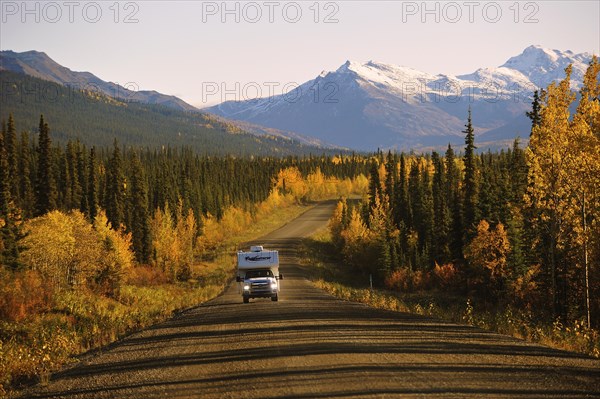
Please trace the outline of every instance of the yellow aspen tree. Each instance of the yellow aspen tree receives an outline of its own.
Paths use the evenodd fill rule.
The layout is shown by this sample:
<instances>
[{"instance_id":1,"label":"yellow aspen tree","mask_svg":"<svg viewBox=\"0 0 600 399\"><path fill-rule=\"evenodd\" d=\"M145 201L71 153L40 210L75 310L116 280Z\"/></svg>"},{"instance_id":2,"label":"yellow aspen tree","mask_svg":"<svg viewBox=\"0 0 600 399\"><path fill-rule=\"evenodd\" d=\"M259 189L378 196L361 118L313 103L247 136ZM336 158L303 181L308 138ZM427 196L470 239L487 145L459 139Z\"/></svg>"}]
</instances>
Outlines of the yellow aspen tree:
<instances>
[{"instance_id":1,"label":"yellow aspen tree","mask_svg":"<svg viewBox=\"0 0 600 399\"><path fill-rule=\"evenodd\" d=\"M278 175L275 182L275 187L281 190L284 195L290 193L296 200L300 200L304 199L308 192L308 188L306 183L297 167L289 167L279 171Z\"/></svg>"},{"instance_id":2,"label":"yellow aspen tree","mask_svg":"<svg viewBox=\"0 0 600 399\"><path fill-rule=\"evenodd\" d=\"M346 199L344 198L338 202L334 211L331 218L329 219L328 226L332 239L332 241L337 248L343 248L344 242L342 236L342 232L344 228L344 215L347 210L347 206Z\"/></svg>"},{"instance_id":3,"label":"yellow aspen tree","mask_svg":"<svg viewBox=\"0 0 600 399\"><path fill-rule=\"evenodd\" d=\"M125 233L124 229L117 230L113 230L104 210L100 210L94 221L94 228L98 235L103 245L104 254L99 265L99 289L103 290L102 293L108 296L118 296L123 277L130 273L134 264L134 255L132 250L131 237L131 233Z\"/></svg>"},{"instance_id":4,"label":"yellow aspen tree","mask_svg":"<svg viewBox=\"0 0 600 399\"><path fill-rule=\"evenodd\" d=\"M485 220L481 220L477 227L477 234L468 246L465 255L471 266L479 270L484 270L489 272L490 280L498 282L508 278L508 264L507 260L510 252L510 245L506 231L502 223L499 223L494 229L490 229L489 223Z\"/></svg>"},{"instance_id":5,"label":"yellow aspen tree","mask_svg":"<svg viewBox=\"0 0 600 399\"><path fill-rule=\"evenodd\" d=\"M567 76L559 84L551 83L542 95L542 104L540 112L540 123L532 129L529 146L526 150L526 159L529 167L528 178L528 191L526 195L526 203L537 211L539 220L548 236L549 242L547 266L550 270L551 286L551 292L555 316L564 311L564 304L559 303L559 296L557 291L558 267L558 251L565 246L565 234L567 217L571 210L571 206L566 200L568 192L565 176L565 161L568 157L572 146L570 131L570 113L569 108L576 96L570 91L570 79L572 67L568 66L565 71Z\"/></svg>"},{"instance_id":6,"label":"yellow aspen tree","mask_svg":"<svg viewBox=\"0 0 600 399\"><path fill-rule=\"evenodd\" d=\"M307 196L309 200L317 200L321 199L326 198L327 195L326 180L319 167L317 167L314 172L311 173L307 176L306 181L308 192Z\"/></svg>"},{"instance_id":7,"label":"yellow aspen tree","mask_svg":"<svg viewBox=\"0 0 600 399\"><path fill-rule=\"evenodd\" d=\"M366 247L370 242L370 233L366 225L363 221L359 211L354 207L351 212L350 219L347 228L343 230L342 234L345 244L342 252L347 262L352 265L358 267L363 266L363 262L365 259Z\"/></svg>"},{"instance_id":8,"label":"yellow aspen tree","mask_svg":"<svg viewBox=\"0 0 600 399\"><path fill-rule=\"evenodd\" d=\"M172 263L176 260L177 254L173 252L177 249L175 230L173 226L173 221L168 203L165 206L164 211L158 208L155 211L150 223L150 227L154 252L153 256L156 263L164 272L168 274L170 278L173 278L173 273L169 273L172 269Z\"/></svg>"},{"instance_id":9,"label":"yellow aspen tree","mask_svg":"<svg viewBox=\"0 0 600 399\"><path fill-rule=\"evenodd\" d=\"M598 231L600 215L600 103L598 99L600 95L600 83L598 79L600 68L597 57L594 56L586 72L580 92L581 98L571 124L570 132L572 136L573 147L571 155L565 163L567 171L567 180L571 193L571 197L574 201L573 212L581 216L573 218L580 223L575 222L573 226L574 238L574 245L581 248L581 256L576 257L580 266L584 270L585 282L585 304L587 323L591 328L590 267L598 267L598 259L590 258L589 243L598 239Z\"/></svg>"},{"instance_id":10,"label":"yellow aspen tree","mask_svg":"<svg viewBox=\"0 0 600 399\"><path fill-rule=\"evenodd\" d=\"M32 269L40 272L46 282L50 283L53 287L58 289L67 287L68 266L75 255L76 239L73 233L73 223L67 215L58 211L52 211L43 216L32 219L25 223L26 236L22 241L26 249L21 255L25 265Z\"/></svg>"},{"instance_id":11,"label":"yellow aspen tree","mask_svg":"<svg viewBox=\"0 0 600 399\"><path fill-rule=\"evenodd\" d=\"M196 233L197 229L196 220L192 209L188 210L185 216L183 212L183 204L180 200L177 211L177 223L175 228L180 244L181 256L178 262L177 278L181 280L187 280L191 275L191 268L194 258L194 252Z\"/></svg>"}]
</instances>

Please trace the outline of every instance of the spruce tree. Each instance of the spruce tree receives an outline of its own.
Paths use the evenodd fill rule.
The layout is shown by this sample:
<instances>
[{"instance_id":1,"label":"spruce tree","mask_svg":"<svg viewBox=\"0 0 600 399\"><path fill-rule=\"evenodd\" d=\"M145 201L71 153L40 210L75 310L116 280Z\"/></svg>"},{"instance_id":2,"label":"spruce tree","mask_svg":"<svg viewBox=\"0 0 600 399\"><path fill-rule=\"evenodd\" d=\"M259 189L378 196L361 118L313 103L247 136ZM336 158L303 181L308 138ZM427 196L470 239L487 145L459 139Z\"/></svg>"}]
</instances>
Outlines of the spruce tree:
<instances>
[{"instance_id":1,"label":"spruce tree","mask_svg":"<svg viewBox=\"0 0 600 399\"><path fill-rule=\"evenodd\" d=\"M0 134L0 218L6 218L9 212L9 204L12 200L10 189L10 185L9 168L7 150L6 152L5 137L6 133L4 123L3 125L2 134Z\"/></svg>"},{"instance_id":2,"label":"spruce tree","mask_svg":"<svg viewBox=\"0 0 600 399\"><path fill-rule=\"evenodd\" d=\"M79 208L81 212L85 214L89 214L88 197L87 193L88 187L87 183L88 175L86 167L87 163L85 146L84 148L78 141L76 146L77 152L77 172L79 183L81 187L82 191L81 191Z\"/></svg>"},{"instance_id":3,"label":"spruce tree","mask_svg":"<svg viewBox=\"0 0 600 399\"><path fill-rule=\"evenodd\" d=\"M19 202L19 206L22 211L22 217L26 219L34 215L35 207L35 194L32 182L32 166L31 168L32 158L28 132L22 132L21 135L19 149L18 165L19 185L19 191L20 195Z\"/></svg>"},{"instance_id":4,"label":"spruce tree","mask_svg":"<svg viewBox=\"0 0 600 399\"><path fill-rule=\"evenodd\" d=\"M82 188L81 186L78 167L79 158L78 157L78 143L72 141L68 141L65 153L68 174L70 177L70 187L69 191L70 195L67 202L67 209L80 209L81 205Z\"/></svg>"},{"instance_id":5,"label":"spruce tree","mask_svg":"<svg viewBox=\"0 0 600 399\"><path fill-rule=\"evenodd\" d=\"M421 218L418 229L419 235L419 239L421 246L421 267L426 268L432 267L432 252L431 254L434 224L434 205L432 189L431 178L428 168L425 168L421 174L421 184L420 182L421 196L422 200L420 209Z\"/></svg>"},{"instance_id":6,"label":"spruce tree","mask_svg":"<svg viewBox=\"0 0 600 399\"><path fill-rule=\"evenodd\" d=\"M510 199L514 205L522 206L524 202L524 196L527 190L527 183L528 168L524 150L520 148L520 141L518 138L514 140L511 155L509 173L510 173L511 193Z\"/></svg>"},{"instance_id":7,"label":"spruce tree","mask_svg":"<svg viewBox=\"0 0 600 399\"><path fill-rule=\"evenodd\" d=\"M398 178L396 182L396 186L394 190L395 194L395 198L393 202L393 220L400 233L399 242L399 251L398 258L400 264L404 265L408 263L409 250L408 243L408 230L411 218L411 214L410 207L408 189L408 180L405 154L400 154L400 169Z\"/></svg>"},{"instance_id":8,"label":"spruce tree","mask_svg":"<svg viewBox=\"0 0 600 399\"><path fill-rule=\"evenodd\" d=\"M71 176L68 167L68 163L66 153L60 157L59 172L59 177L57 182L58 194L58 202L63 210L67 211L71 209L69 205L70 200L71 196Z\"/></svg>"},{"instance_id":9,"label":"spruce tree","mask_svg":"<svg viewBox=\"0 0 600 399\"><path fill-rule=\"evenodd\" d=\"M468 116L468 120L463 133L465 133L465 145L466 143L464 158L465 169L464 174L464 223L466 236L469 240L474 233L478 222L478 184L477 169L475 151L476 147L474 143L474 130L472 125L471 110L469 106Z\"/></svg>"},{"instance_id":10,"label":"spruce tree","mask_svg":"<svg viewBox=\"0 0 600 399\"><path fill-rule=\"evenodd\" d=\"M10 190L13 199L17 199L19 197L18 162L18 153L16 129L14 119L12 113L9 116L6 129L5 142L5 149L7 153L8 169L8 174L10 181Z\"/></svg>"},{"instance_id":11,"label":"spruce tree","mask_svg":"<svg viewBox=\"0 0 600 399\"><path fill-rule=\"evenodd\" d=\"M51 210L56 209L56 205L57 193L53 170L52 148L49 128L42 115L40 116L38 146L37 151L38 155L36 187L35 191L36 197L36 215L42 215Z\"/></svg>"},{"instance_id":12,"label":"spruce tree","mask_svg":"<svg viewBox=\"0 0 600 399\"><path fill-rule=\"evenodd\" d=\"M448 202L448 208L450 212L450 241L449 239L451 257L454 261L463 259L463 220L462 197L460 186L460 172L456 164L454 151L449 143L445 156L446 174L446 185L445 196Z\"/></svg>"},{"instance_id":13,"label":"spruce tree","mask_svg":"<svg viewBox=\"0 0 600 399\"><path fill-rule=\"evenodd\" d=\"M87 194L88 200L88 216L91 222L93 222L97 216L98 206L98 186L96 170L96 158L95 147L90 148L90 154L88 168Z\"/></svg>"},{"instance_id":14,"label":"spruce tree","mask_svg":"<svg viewBox=\"0 0 600 399\"><path fill-rule=\"evenodd\" d=\"M390 200L396 196L394 191L395 187L395 183L397 179L397 164L396 160L392 154L388 151L386 166L385 191L387 195Z\"/></svg>"},{"instance_id":15,"label":"spruce tree","mask_svg":"<svg viewBox=\"0 0 600 399\"><path fill-rule=\"evenodd\" d=\"M395 222L399 227L402 226L407 227L410 223L411 218L410 213L410 209L408 189L408 181L406 159L405 154L400 154L400 168L398 180L397 179L395 190L395 202L394 206L395 216Z\"/></svg>"},{"instance_id":16,"label":"spruce tree","mask_svg":"<svg viewBox=\"0 0 600 399\"><path fill-rule=\"evenodd\" d=\"M18 217L11 194L11 184L9 170L9 158L6 150L5 133L0 136L0 265L5 265L13 269L19 267L19 249L17 241L20 239L19 228L15 222Z\"/></svg>"},{"instance_id":17,"label":"spruce tree","mask_svg":"<svg viewBox=\"0 0 600 399\"><path fill-rule=\"evenodd\" d=\"M441 264L448 262L450 259L449 235L450 229L450 217L447 204L446 189L446 179L443 160L435 150L432 154L432 160L434 167L434 173L432 189L433 201L433 226L432 255L435 261Z\"/></svg>"},{"instance_id":18,"label":"spruce tree","mask_svg":"<svg viewBox=\"0 0 600 399\"><path fill-rule=\"evenodd\" d=\"M106 176L107 177L105 193L105 202L106 214L109 221L114 229L118 229L120 225L125 223L125 218L124 214L125 206L125 194L124 190L125 184L121 154L117 140L115 138L114 142L112 155L110 159Z\"/></svg>"},{"instance_id":19,"label":"spruce tree","mask_svg":"<svg viewBox=\"0 0 600 399\"><path fill-rule=\"evenodd\" d=\"M136 153L132 151L131 156L131 174L130 178L131 186L129 207L131 216L130 229L132 233L132 243L137 261L141 263L146 263L149 261L151 252L151 245L149 224L148 197L148 190L145 173L139 158Z\"/></svg>"},{"instance_id":20,"label":"spruce tree","mask_svg":"<svg viewBox=\"0 0 600 399\"><path fill-rule=\"evenodd\" d=\"M532 129L531 127L530 135L533 130L536 126L540 125L541 121L541 113L540 115L541 108L539 92L538 90L534 90L532 105L532 110L526 112L527 117L531 120L532 124Z\"/></svg>"},{"instance_id":21,"label":"spruce tree","mask_svg":"<svg viewBox=\"0 0 600 399\"><path fill-rule=\"evenodd\" d=\"M378 164L376 160L372 160L369 172L369 193L368 191L369 199L369 214L375 206L377 196L382 193L382 188L380 179L379 174L379 169ZM363 219L368 221L368 216Z\"/></svg>"}]
</instances>

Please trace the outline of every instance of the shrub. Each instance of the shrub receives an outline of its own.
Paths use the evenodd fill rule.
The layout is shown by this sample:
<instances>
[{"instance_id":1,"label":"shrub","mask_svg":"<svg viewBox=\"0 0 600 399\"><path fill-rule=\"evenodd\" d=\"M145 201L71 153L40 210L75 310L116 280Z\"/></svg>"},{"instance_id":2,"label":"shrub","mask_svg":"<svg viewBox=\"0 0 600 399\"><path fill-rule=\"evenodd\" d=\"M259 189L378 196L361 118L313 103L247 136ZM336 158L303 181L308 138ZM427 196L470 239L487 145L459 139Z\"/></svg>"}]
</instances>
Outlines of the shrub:
<instances>
[{"instance_id":1,"label":"shrub","mask_svg":"<svg viewBox=\"0 0 600 399\"><path fill-rule=\"evenodd\" d=\"M127 276L126 283L131 285L140 286L156 286L168 283L168 279L165 273L160 268L147 265L139 265L132 268L129 275Z\"/></svg>"},{"instance_id":2,"label":"shrub","mask_svg":"<svg viewBox=\"0 0 600 399\"><path fill-rule=\"evenodd\" d=\"M437 284L439 288L446 289L456 287L460 281L460 277L458 269L451 263L442 265L441 266L436 263L433 271L433 275Z\"/></svg>"},{"instance_id":3,"label":"shrub","mask_svg":"<svg viewBox=\"0 0 600 399\"><path fill-rule=\"evenodd\" d=\"M406 268L399 268L388 274L384 282L387 289L398 291L402 291L406 292L412 289L412 284L411 280L410 271Z\"/></svg>"},{"instance_id":4,"label":"shrub","mask_svg":"<svg viewBox=\"0 0 600 399\"><path fill-rule=\"evenodd\" d=\"M0 317L2 320L15 322L21 321L30 316L41 313L50 308L52 304L53 292L51 288L44 283L39 273L31 270L23 272L12 273L3 270L0 279Z\"/></svg>"}]
</instances>

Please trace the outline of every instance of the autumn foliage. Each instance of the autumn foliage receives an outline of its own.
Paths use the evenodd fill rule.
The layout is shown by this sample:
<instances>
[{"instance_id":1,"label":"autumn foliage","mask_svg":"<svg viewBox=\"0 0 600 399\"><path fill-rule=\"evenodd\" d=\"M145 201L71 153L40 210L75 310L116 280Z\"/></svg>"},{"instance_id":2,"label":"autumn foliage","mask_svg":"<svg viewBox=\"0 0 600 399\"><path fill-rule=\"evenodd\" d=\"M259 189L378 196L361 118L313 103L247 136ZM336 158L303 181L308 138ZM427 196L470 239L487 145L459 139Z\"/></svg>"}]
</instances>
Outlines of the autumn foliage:
<instances>
[{"instance_id":1,"label":"autumn foliage","mask_svg":"<svg viewBox=\"0 0 600 399\"><path fill-rule=\"evenodd\" d=\"M552 84L534 97L531 134L528 146L522 150L518 139L507 152L475 154L476 144L469 110L464 132L466 136L464 154L458 158L450 145L445 154L399 154L379 152L370 157L368 195L360 204L350 205L345 201L339 202L329 223L332 242L345 262L355 273L372 275L376 284L399 292L442 291L473 298L489 309L512 309L526 319L551 324L557 320L564 325L585 325L590 331L600 326L600 129L600 63L593 57L578 94L573 90L570 79L571 67L566 68L564 80Z\"/></svg>"}]
</instances>

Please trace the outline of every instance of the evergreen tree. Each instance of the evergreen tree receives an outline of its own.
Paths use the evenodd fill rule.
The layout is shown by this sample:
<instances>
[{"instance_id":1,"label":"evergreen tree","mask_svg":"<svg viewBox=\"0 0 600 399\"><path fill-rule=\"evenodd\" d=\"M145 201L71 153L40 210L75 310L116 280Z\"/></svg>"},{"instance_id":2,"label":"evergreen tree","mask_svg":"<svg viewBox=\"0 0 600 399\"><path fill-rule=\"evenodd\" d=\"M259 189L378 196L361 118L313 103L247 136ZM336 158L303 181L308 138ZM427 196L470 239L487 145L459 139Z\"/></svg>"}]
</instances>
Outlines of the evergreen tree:
<instances>
[{"instance_id":1,"label":"evergreen tree","mask_svg":"<svg viewBox=\"0 0 600 399\"><path fill-rule=\"evenodd\" d=\"M475 151L476 147L474 143L474 130L472 125L471 110L469 107L468 116L468 120L463 133L465 133L465 145L466 143L464 158L465 169L464 176L464 203L463 210L466 239L470 239L474 233L479 220L478 213L478 181Z\"/></svg>"},{"instance_id":2,"label":"evergreen tree","mask_svg":"<svg viewBox=\"0 0 600 399\"><path fill-rule=\"evenodd\" d=\"M537 126L541 124L541 113L540 115L541 108L539 92L538 90L534 90L532 105L532 110L526 112L527 117L532 121L532 127L531 132ZM543 90L542 93L543 95Z\"/></svg>"},{"instance_id":3,"label":"evergreen tree","mask_svg":"<svg viewBox=\"0 0 600 399\"><path fill-rule=\"evenodd\" d=\"M66 211L70 210L69 204L71 197L71 182L72 178L68 166L68 162L66 154L59 157L60 161L59 168L59 174L57 182L58 192L58 203L62 205L59 207Z\"/></svg>"},{"instance_id":4,"label":"evergreen tree","mask_svg":"<svg viewBox=\"0 0 600 399\"><path fill-rule=\"evenodd\" d=\"M14 119L12 113L9 114L8 123L6 129L6 134L4 139L5 143L5 149L7 153L8 169L8 174L10 181L10 189L12 198L15 199L19 197L18 162L18 153L16 129Z\"/></svg>"},{"instance_id":5,"label":"evergreen tree","mask_svg":"<svg viewBox=\"0 0 600 399\"><path fill-rule=\"evenodd\" d=\"M0 265L5 265L12 268L17 268L19 265L19 252L18 241L20 238L19 230L16 223L18 218L11 194L11 184L9 170L9 160L8 153L6 149L5 133L0 136Z\"/></svg>"},{"instance_id":6,"label":"evergreen tree","mask_svg":"<svg viewBox=\"0 0 600 399\"><path fill-rule=\"evenodd\" d=\"M527 164L524 151L520 147L520 141L518 138L514 140L511 154L510 165L510 171L509 169L510 176L511 192L510 199L513 204L520 206L523 204L525 194L527 190L527 175L528 173Z\"/></svg>"},{"instance_id":7,"label":"evergreen tree","mask_svg":"<svg viewBox=\"0 0 600 399\"><path fill-rule=\"evenodd\" d=\"M420 187L422 191L421 197L422 199L420 214L421 214L421 218L418 229L421 248L421 267L426 268L430 268L433 266L432 253L431 254L434 224L434 203L432 189L431 176L427 167L422 171L421 178L421 182Z\"/></svg>"},{"instance_id":8,"label":"evergreen tree","mask_svg":"<svg viewBox=\"0 0 600 399\"><path fill-rule=\"evenodd\" d=\"M454 261L463 259L463 232L462 199L460 187L460 172L456 164L454 151L449 143L445 156L446 176L446 184L445 197L448 202L448 207L451 216L450 231L450 239L449 241L451 257Z\"/></svg>"},{"instance_id":9,"label":"evergreen tree","mask_svg":"<svg viewBox=\"0 0 600 399\"><path fill-rule=\"evenodd\" d=\"M433 229L432 252L433 259L440 264L444 264L450 260L449 231L450 233L450 217L445 194L446 186L446 179L443 161L437 152L432 152L432 160L434 167L434 173L432 189L433 201Z\"/></svg>"},{"instance_id":10,"label":"evergreen tree","mask_svg":"<svg viewBox=\"0 0 600 399\"><path fill-rule=\"evenodd\" d=\"M22 211L22 215L25 219L33 216L35 208L35 195L32 183L32 166L31 168L32 158L28 132L22 132L20 140L18 163L19 187L19 191L20 197L18 203Z\"/></svg>"},{"instance_id":11,"label":"evergreen tree","mask_svg":"<svg viewBox=\"0 0 600 399\"><path fill-rule=\"evenodd\" d=\"M108 220L115 229L118 229L121 224L125 223L124 210L125 212L125 193L124 189L125 185L125 179L123 171L123 167L121 158L121 154L117 140L115 139L113 146L113 150L112 155L109 161L105 193L105 203L106 213Z\"/></svg>"},{"instance_id":12,"label":"evergreen tree","mask_svg":"<svg viewBox=\"0 0 600 399\"><path fill-rule=\"evenodd\" d=\"M395 157L388 151L386 166L385 193L389 199L393 199L395 196L395 186L397 178L397 163Z\"/></svg>"},{"instance_id":13,"label":"evergreen tree","mask_svg":"<svg viewBox=\"0 0 600 399\"><path fill-rule=\"evenodd\" d=\"M87 189L88 186L87 181L88 175L86 165L87 165L86 152L85 148L78 141L76 146L77 152L76 151L77 164L77 174L79 183L81 187L81 191L79 208L82 213L87 215L89 212L88 200Z\"/></svg>"},{"instance_id":14,"label":"evergreen tree","mask_svg":"<svg viewBox=\"0 0 600 399\"><path fill-rule=\"evenodd\" d=\"M9 165L8 160L8 155L6 149L5 140L6 130L4 125L2 129L2 134L0 134L0 217L5 218L7 217L9 210L9 204L12 200L10 189Z\"/></svg>"},{"instance_id":15,"label":"evergreen tree","mask_svg":"<svg viewBox=\"0 0 600 399\"><path fill-rule=\"evenodd\" d=\"M39 129L37 171L36 188L35 192L36 196L36 215L42 215L56 208L57 193L53 170L53 158L49 128L42 115L40 118Z\"/></svg>"},{"instance_id":16,"label":"evergreen tree","mask_svg":"<svg viewBox=\"0 0 600 399\"><path fill-rule=\"evenodd\" d=\"M137 261L141 263L146 263L149 261L151 252L151 241L149 225L148 196L148 188L145 173L139 158L136 153L132 151L130 157L131 169L131 173L129 181L131 182L130 201L129 205L131 218L131 221L129 226L132 233L132 243L135 253Z\"/></svg>"},{"instance_id":17,"label":"evergreen tree","mask_svg":"<svg viewBox=\"0 0 600 399\"><path fill-rule=\"evenodd\" d=\"M497 173L495 165L492 160L492 156L489 152L486 154L481 154L480 159L480 178L478 190L478 196L477 200L478 206L478 214L481 219L485 219L494 223L500 221L499 215L495 211L495 205L496 203L505 199L499 195L498 188L499 190Z\"/></svg>"},{"instance_id":18,"label":"evergreen tree","mask_svg":"<svg viewBox=\"0 0 600 399\"><path fill-rule=\"evenodd\" d=\"M391 235L391 226L389 202L386 194L378 194L375 199L375 203L371 210L369 217L369 224L370 228L373 233L373 240L374 252L378 255L372 264L369 271L373 274L383 276L390 271L395 259L394 241Z\"/></svg>"},{"instance_id":19,"label":"evergreen tree","mask_svg":"<svg viewBox=\"0 0 600 399\"><path fill-rule=\"evenodd\" d=\"M395 223L399 226L409 227L411 221L408 188L408 181L406 159L405 155L401 153L400 160L400 170L398 179L396 183L395 194L395 199L396 198L394 207L396 215L395 218Z\"/></svg>"},{"instance_id":20,"label":"evergreen tree","mask_svg":"<svg viewBox=\"0 0 600 399\"><path fill-rule=\"evenodd\" d=\"M79 142L68 141L65 153L67 168L67 172L70 178L69 197L67 201L67 209L81 209L81 203L82 189L80 181L79 165L78 150Z\"/></svg>"},{"instance_id":21,"label":"evergreen tree","mask_svg":"<svg viewBox=\"0 0 600 399\"><path fill-rule=\"evenodd\" d=\"M407 173L406 158L404 154L400 154L400 160L399 175L396 181L394 192L395 194L394 200L392 205L393 219L394 224L399 231L398 260L399 264L404 265L409 262L408 230L411 218L410 213L410 207L408 189L408 178Z\"/></svg>"},{"instance_id":22,"label":"evergreen tree","mask_svg":"<svg viewBox=\"0 0 600 399\"><path fill-rule=\"evenodd\" d=\"M378 164L376 160L372 160L369 172L369 193L368 191L369 199L369 214L375 206L376 198L382 191L381 181L380 181ZM364 219L368 221L368 218Z\"/></svg>"},{"instance_id":23,"label":"evergreen tree","mask_svg":"<svg viewBox=\"0 0 600 399\"><path fill-rule=\"evenodd\" d=\"M87 200L88 208L88 216L91 222L93 222L97 216L98 206L98 185L96 169L96 160L95 147L90 148L90 156L88 162L89 162L88 171L87 191L88 201Z\"/></svg>"}]
</instances>

